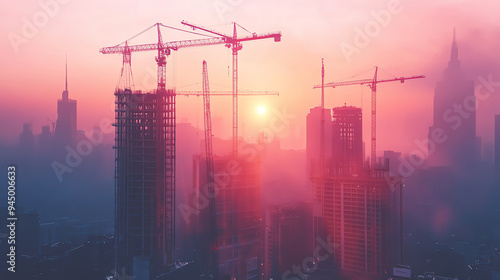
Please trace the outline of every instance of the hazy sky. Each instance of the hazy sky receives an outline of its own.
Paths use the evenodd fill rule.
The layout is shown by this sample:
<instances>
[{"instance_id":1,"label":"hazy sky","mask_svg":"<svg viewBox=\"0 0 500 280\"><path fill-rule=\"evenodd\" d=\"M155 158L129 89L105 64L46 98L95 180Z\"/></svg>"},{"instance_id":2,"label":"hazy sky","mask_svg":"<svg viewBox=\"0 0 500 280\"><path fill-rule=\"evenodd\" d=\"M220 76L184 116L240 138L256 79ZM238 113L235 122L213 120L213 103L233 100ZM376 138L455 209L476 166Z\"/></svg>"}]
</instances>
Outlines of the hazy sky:
<instances>
[{"instance_id":1,"label":"hazy sky","mask_svg":"<svg viewBox=\"0 0 500 280\"><path fill-rule=\"evenodd\" d=\"M427 79L379 85L378 90L378 151L392 149L407 153L416 149L415 140L425 139L432 121L432 102L436 80L440 80L449 58L453 27L456 27L460 58L467 77L475 81L479 75L500 81L500 24L498 20L499 2L495 1L438 0L434 1L387 0L319 1L202 0L186 1L61 1L51 0L2 2L0 31L1 67L0 139L17 139L23 122L32 122L34 132L39 133L49 118L56 121L56 102L64 88L64 66L66 53L68 57L70 98L78 100L79 129L90 129L104 118L113 118L113 91L118 80L122 59L120 55L104 55L99 53L99 48L120 43L157 22L182 29L181 19L229 34L232 32L230 22L235 21L252 32L263 33L281 30L283 35L281 43L276 43L271 39L244 43L239 56L240 89L280 91L280 97L240 97L240 127L247 138L255 136L258 130L269 126L272 109L296 115L289 128L297 133L305 131L305 117L311 107L320 105L320 91L311 88L320 82L321 57L325 59L326 81L339 81L366 72L357 78L370 78L375 65L381 67L380 78L425 74ZM231 66L231 51L222 45L179 50L168 58L167 71L168 88L174 86L181 90L201 90L202 59L207 60L212 89L231 90L231 80L227 68ZM331 107L345 104L363 107L366 142L368 137L370 91L365 86L326 89L326 106ZM132 54L132 65L136 89L154 89L156 68L153 51ZM478 104L478 134L484 137L483 142L492 142L492 115L500 113L499 87L490 98ZM177 97L178 121L186 120L203 128L202 98ZM230 97L213 97L212 115L223 123L223 137L230 135L231 115ZM164 41L195 38L175 31L164 30ZM130 42L134 44L155 42L154 32L150 31ZM304 148L305 136L284 143L286 147ZM256 113L259 106L267 108L265 115ZM238 29L242 36L249 35L244 30Z\"/></svg>"}]
</instances>

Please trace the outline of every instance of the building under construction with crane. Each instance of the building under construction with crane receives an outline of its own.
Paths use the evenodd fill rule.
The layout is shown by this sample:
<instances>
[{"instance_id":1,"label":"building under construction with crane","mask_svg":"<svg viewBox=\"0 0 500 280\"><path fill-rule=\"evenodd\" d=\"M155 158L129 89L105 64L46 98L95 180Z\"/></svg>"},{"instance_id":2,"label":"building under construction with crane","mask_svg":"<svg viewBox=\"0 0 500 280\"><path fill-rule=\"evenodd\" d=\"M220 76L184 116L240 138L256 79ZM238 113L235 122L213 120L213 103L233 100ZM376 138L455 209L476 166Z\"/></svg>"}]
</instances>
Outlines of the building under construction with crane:
<instances>
[{"instance_id":1,"label":"building under construction with crane","mask_svg":"<svg viewBox=\"0 0 500 280\"><path fill-rule=\"evenodd\" d=\"M166 89L166 58L171 52L181 48L197 46L224 45L232 49L233 67L233 151L229 156L214 160L211 141L212 137L209 100L208 79L204 62L205 145L206 149L205 158L194 162L206 162L205 175L202 179L195 174L195 185L204 187L194 187L200 190L207 186L210 200L206 219L200 220L207 225L208 235L206 246L207 258L206 271L212 279L232 278L241 279L260 279L262 256L260 206L260 161L241 159L238 154L238 52L242 47L241 42L270 38L279 43L281 33L255 34L245 37L238 37L236 30L237 24L233 23L233 37L198 26L182 22L186 26L212 34L208 38L181 41L163 42L160 27L177 29L158 23L142 32L155 28L158 33L158 43L129 45L128 41L118 45L100 49L103 54L123 54L123 62L120 84L115 91L115 214L115 240L116 250L115 273L124 273L136 279L157 279L167 274L174 261L175 234L175 162L176 92ZM131 70L131 53L140 51L157 51L157 90L150 92L134 91ZM237 171L228 174L228 185L216 194L215 174L227 169L227 165Z\"/></svg>"},{"instance_id":2,"label":"building under construction with crane","mask_svg":"<svg viewBox=\"0 0 500 280\"><path fill-rule=\"evenodd\" d=\"M335 245L332 257L334 267L342 274L355 275L377 279L389 271L391 267L402 262L402 179L389 176L389 164L387 160L377 161L376 154L376 91L378 83L423 78L423 76L404 77L382 80L377 79L377 67L373 79L324 83L324 64L322 70L322 84L313 88L322 88L321 107L312 109L308 119L308 125L307 146L312 147L314 142L320 145L318 150L308 152L310 174L313 183L314 215L314 238L331 239ZM362 137L362 109L350 106L337 107L330 110L324 109L324 87L336 87L348 85L367 85L372 89L371 102L371 147L370 160L365 162ZM324 152L330 150L330 155Z\"/></svg>"},{"instance_id":3,"label":"building under construction with crane","mask_svg":"<svg viewBox=\"0 0 500 280\"><path fill-rule=\"evenodd\" d=\"M313 198L315 202L314 223L315 234L314 238L330 239L336 245L332 257L334 266L339 272L347 275L358 274L375 279L383 274L386 270L399 262L399 243L400 195L401 184L392 184L395 180L388 180L388 162L378 162L377 167L373 169L369 168L369 164L363 160L362 128L361 124L362 120L361 108L349 106L333 108L332 120L328 120L327 129L331 130L331 142L326 144L332 152L326 164L323 175L317 172L311 176L313 184Z\"/></svg>"},{"instance_id":4,"label":"building under construction with crane","mask_svg":"<svg viewBox=\"0 0 500 280\"><path fill-rule=\"evenodd\" d=\"M173 144L175 140L175 95L172 90L151 93L133 92L126 90L117 90L115 94L116 114L115 152L116 166L115 182L116 186L116 203L115 207L117 218L115 223L116 249L116 267L125 268L127 273L139 279L149 279L167 272L167 265L171 263L174 243L175 219L175 149Z\"/></svg>"}]
</instances>

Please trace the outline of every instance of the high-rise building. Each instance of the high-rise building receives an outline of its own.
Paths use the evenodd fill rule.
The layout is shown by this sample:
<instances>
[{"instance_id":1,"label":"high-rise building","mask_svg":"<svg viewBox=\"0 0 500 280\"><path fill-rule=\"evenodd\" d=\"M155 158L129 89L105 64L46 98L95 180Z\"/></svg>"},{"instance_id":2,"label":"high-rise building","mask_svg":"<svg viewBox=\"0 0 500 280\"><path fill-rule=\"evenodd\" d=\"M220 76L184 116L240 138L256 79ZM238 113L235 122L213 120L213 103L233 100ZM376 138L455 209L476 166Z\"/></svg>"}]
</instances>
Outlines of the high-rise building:
<instances>
[{"instance_id":1,"label":"high-rise building","mask_svg":"<svg viewBox=\"0 0 500 280\"><path fill-rule=\"evenodd\" d=\"M244 158L224 157L214 157L214 175L217 235L217 247L219 274L220 279L261 279L262 273L263 249L262 237L263 225L261 217L260 178L260 171L261 165L259 159L249 160ZM197 219L198 228L197 232L199 237L198 244L200 266L203 271L208 271L210 267L209 259L210 251L214 249L210 237L210 224L214 221L210 218L208 200L206 158L197 155L194 159L194 197L199 199L199 204L195 208L200 210Z\"/></svg>"},{"instance_id":2,"label":"high-rise building","mask_svg":"<svg viewBox=\"0 0 500 280\"><path fill-rule=\"evenodd\" d=\"M451 54L447 69L444 72L443 79L437 83L435 90L434 103L433 124L429 129L429 146L428 153L430 164L434 166L454 166L459 167L466 166L470 166L472 161L477 161L480 157L481 144L479 139L476 135L476 99L474 93L474 82L466 79L460 67L460 62L458 58L458 49L454 33L451 50Z\"/></svg>"},{"instance_id":3,"label":"high-rise building","mask_svg":"<svg viewBox=\"0 0 500 280\"><path fill-rule=\"evenodd\" d=\"M121 272L123 268L127 274L132 276L136 279L152 279L167 272L167 268L173 261L173 254L175 229L175 95L173 91L169 90L163 93L147 93L116 90L115 95L115 193L116 197L115 216L116 261L114 271Z\"/></svg>"},{"instance_id":4,"label":"high-rise building","mask_svg":"<svg viewBox=\"0 0 500 280\"><path fill-rule=\"evenodd\" d=\"M71 145L76 142L77 134L77 101L75 100L69 99L69 95L67 77L67 63L66 65L66 72L65 89L62 93L62 99L58 100L57 109L57 113L58 115L54 135L54 139L57 146L62 146Z\"/></svg>"},{"instance_id":5,"label":"high-rise building","mask_svg":"<svg viewBox=\"0 0 500 280\"><path fill-rule=\"evenodd\" d=\"M357 174L362 172L363 166L362 124L362 117L361 108L357 108L352 106L345 106L333 108L332 125L332 152L330 169L330 173L334 174L338 173Z\"/></svg>"},{"instance_id":6,"label":"high-rise building","mask_svg":"<svg viewBox=\"0 0 500 280\"><path fill-rule=\"evenodd\" d=\"M345 107L333 108L332 133L332 162L325 176L312 176L317 203L321 206L322 230L315 231L315 238L326 240L331 239L335 245L332 255L333 263L336 269L343 274L354 274L376 279L399 261L400 233L400 191L401 185L397 179L389 177L388 163L378 165L378 169L369 169L363 164L362 141L361 108Z\"/></svg>"},{"instance_id":7,"label":"high-rise building","mask_svg":"<svg viewBox=\"0 0 500 280\"><path fill-rule=\"evenodd\" d=\"M268 207L266 211L265 225L264 274L266 279L281 279L284 272L292 268L293 265L301 264L305 257L311 257L310 249L312 245L310 244L312 231L311 230L312 222L311 218L312 210L310 202L290 205L273 205Z\"/></svg>"},{"instance_id":8,"label":"high-rise building","mask_svg":"<svg viewBox=\"0 0 500 280\"><path fill-rule=\"evenodd\" d=\"M320 159L324 159L323 166L323 171L325 170L331 160L332 150L332 116L331 109L321 109L321 107L315 107L310 109L310 113L306 116L306 168L307 176L318 177L321 173L321 168ZM322 190L321 185L313 184L312 186L313 198L313 236L324 236L324 224L321 204L322 202ZM321 142L321 131L322 113L323 114L324 126L323 128L324 138ZM323 157L321 157L321 145L323 145ZM315 249L312 247L311 251Z\"/></svg>"},{"instance_id":9,"label":"high-rise building","mask_svg":"<svg viewBox=\"0 0 500 280\"><path fill-rule=\"evenodd\" d=\"M50 126L48 125L44 125L46 126L42 126L42 133L37 136L37 141L40 148L40 149L45 151L49 149L52 138L52 134L50 131Z\"/></svg>"},{"instance_id":10,"label":"high-rise building","mask_svg":"<svg viewBox=\"0 0 500 280\"><path fill-rule=\"evenodd\" d=\"M24 154L31 153L34 151L35 145L35 141L32 129L32 124L30 123L24 123L23 126L23 130L19 137L19 141L20 151L24 153Z\"/></svg>"},{"instance_id":11,"label":"high-rise building","mask_svg":"<svg viewBox=\"0 0 500 280\"><path fill-rule=\"evenodd\" d=\"M306 118L306 153L307 169L308 175L318 174L320 168L320 164L321 122L321 107L316 107L311 109ZM324 119L324 157L325 163L330 161L330 159L332 152L332 116L331 109L323 109Z\"/></svg>"},{"instance_id":12,"label":"high-rise building","mask_svg":"<svg viewBox=\"0 0 500 280\"><path fill-rule=\"evenodd\" d=\"M333 254L334 265L340 272L348 274L360 274L371 277L376 277L381 275L388 269L399 262L398 248L400 244L399 225L399 196L400 186L391 187L384 176L384 172L361 175L360 176L344 175L326 176L324 183L323 218L325 223L326 233L336 245Z\"/></svg>"},{"instance_id":13,"label":"high-rise building","mask_svg":"<svg viewBox=\"0 0 500 280\"><path fill-rule=\"evenodd\" d=\"M390 175L400 175L399 167L402 161L402 156L401 152L397 152L389 150L388 151L384 151L384 159L388 159L389 161L389 167Z\"/></svg>"}]
</instances>

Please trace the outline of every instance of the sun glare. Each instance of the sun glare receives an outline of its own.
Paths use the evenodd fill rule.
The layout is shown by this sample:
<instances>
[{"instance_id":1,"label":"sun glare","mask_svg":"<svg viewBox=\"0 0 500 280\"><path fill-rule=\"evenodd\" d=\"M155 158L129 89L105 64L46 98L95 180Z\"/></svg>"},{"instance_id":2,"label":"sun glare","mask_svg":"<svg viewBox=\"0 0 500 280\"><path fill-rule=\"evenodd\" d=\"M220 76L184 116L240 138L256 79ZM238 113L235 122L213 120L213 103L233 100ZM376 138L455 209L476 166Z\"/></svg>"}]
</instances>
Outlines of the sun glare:
<instances>
[{"instance_id":1,"label":"sun glare","mask_svg":"<svg viewBox=\"0 0 500 280\"><path fill-rule=\"evenodd\" d=\"M265 107L261 106L260 105L257 109L258 114L263 115L266 111Z\"/></svg>"}]
</instances>

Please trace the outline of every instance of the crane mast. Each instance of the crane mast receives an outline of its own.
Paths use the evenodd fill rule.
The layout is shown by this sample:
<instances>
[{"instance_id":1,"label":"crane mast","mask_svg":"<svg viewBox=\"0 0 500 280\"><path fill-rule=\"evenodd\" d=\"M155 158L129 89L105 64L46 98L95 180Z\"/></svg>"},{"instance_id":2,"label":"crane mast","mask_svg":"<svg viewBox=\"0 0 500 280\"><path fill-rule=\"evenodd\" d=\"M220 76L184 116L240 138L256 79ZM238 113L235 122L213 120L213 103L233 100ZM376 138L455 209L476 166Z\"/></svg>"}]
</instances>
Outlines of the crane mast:
<instances>
[{"instance_id":1,"label":"crane mast","mask_svg":"<svg viewBox=\"0 0 500 280\"><path fill-rule=\"evenodd\" d=\"M222 36L226 42L225 46L232 49L232 54L232 96L233 98L232 103L233 107L232 126L233 156L237 158L238 150L238 53L242 48L241 42L246 41L270 38L274 38L275 43L281 41L281 33L277 32L277 33L260 34L253 33L252 36L239 38L237 36L237 28L236 30L237 23L233 21L233 32L232 36L225 35L219 32L208 29L204 27L192 24L185 21L181 23L194 29L198 29L215 35Z\"/></svg>"},{"instance_id":2,"label":"crane mast","mask_svg":"<svg viewBox=\"0 0 500 280\"><path fill-rule=\"evenodd\" d=\"M378 71L378 67L375 67L375 71L373 79L367 79L355 80L339 82L331 82L326 84L316 85L313 87L314 89L321 88L323 93L324 87L330 87L334 88L339 86L358 85L367 85L371 90L371 155L370 162L372 170L376 167L376 100L377 84L379 83L399 81L403 84L405 80L424 78L426 77L422 75L406 77L398 77L391 79L378 80L377 77ZM322 101L323 103L323 96Z\"/></svg>"},{"instance_id":3,"label":"crane mast","mask_svg":"<svg viewBox=\"0 0 500 280\"><path fill-rule=\"evenodd\" d=\"M173 256L175 245L175 192L176 132L176 109L175 92L166 90L166 60L171 51L186 47L214 45L226 43L224 38L214 38L168 42L164 43L161 34L160 27L165 25L158 22L144 31L157 27L157 42L151 44L129 45L127 40L122 44L100 49L100 53L107 54L119 53L123 55L122 80L125 76L125 91L131 92L130 86L131 70L131 53L141 51L157 51L156 61L157 67L156 110L154 116L156 124L154 125L156 142L156 186L154 198L156 207L155 224L155 232L154 249L156 256L155 261L160 270L173 263ZM115 265L119 265L117 260Z\"/></svg>"},{"instance_id":4,"label":"crane mast","mask_svg":"<svg viewBox=\"0 0 500 280\"><path fill-rule=\"evenodd\" d=\"M215 197L214 170L213 153L212 136L213 138L212 129L210 103L210 95L208 75L207 65L206 61L203 61L203 92L204 114L205 142L206 161L207 169L207 184L210 202L209 212L210 218L210 240L211 244L210 249L210 254L211 268L215 279L218 279L218 260L217 237L216 207Z\"/></svg>"}]
</instances>

